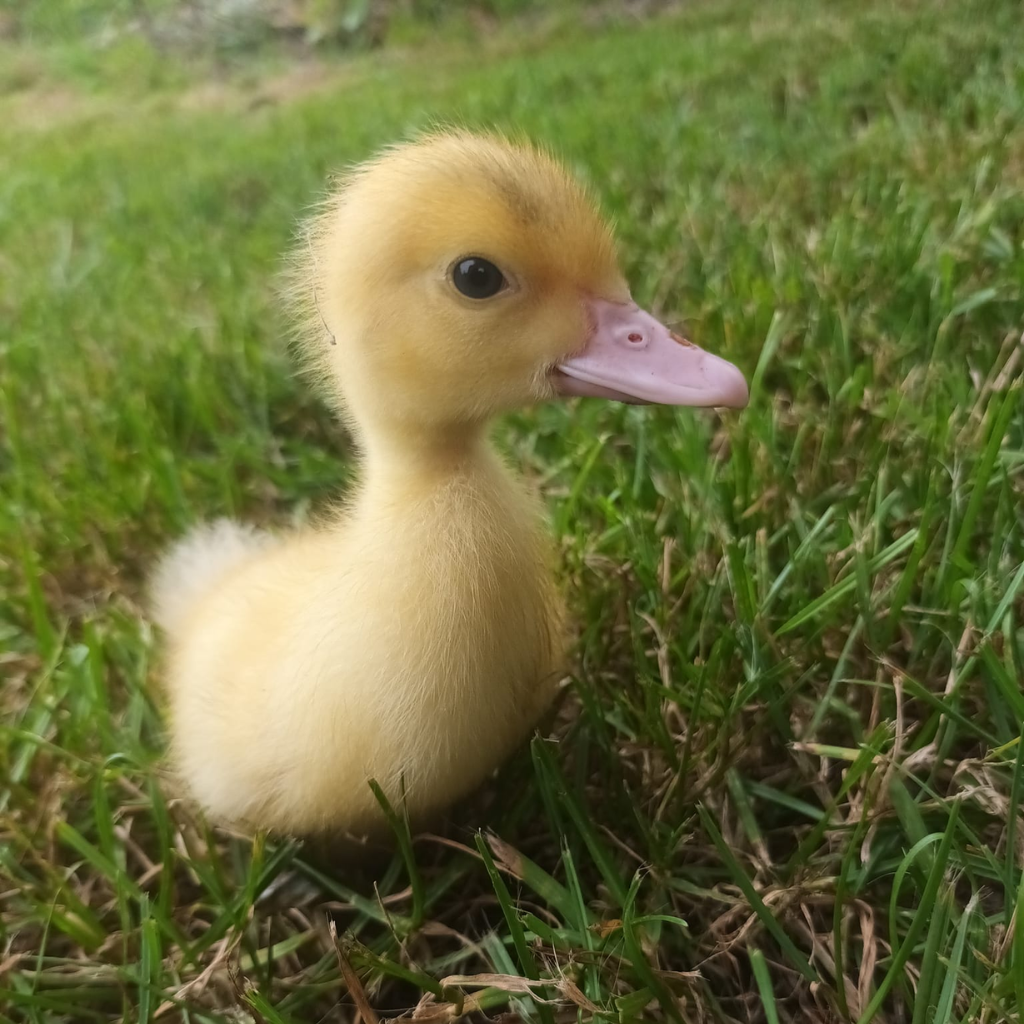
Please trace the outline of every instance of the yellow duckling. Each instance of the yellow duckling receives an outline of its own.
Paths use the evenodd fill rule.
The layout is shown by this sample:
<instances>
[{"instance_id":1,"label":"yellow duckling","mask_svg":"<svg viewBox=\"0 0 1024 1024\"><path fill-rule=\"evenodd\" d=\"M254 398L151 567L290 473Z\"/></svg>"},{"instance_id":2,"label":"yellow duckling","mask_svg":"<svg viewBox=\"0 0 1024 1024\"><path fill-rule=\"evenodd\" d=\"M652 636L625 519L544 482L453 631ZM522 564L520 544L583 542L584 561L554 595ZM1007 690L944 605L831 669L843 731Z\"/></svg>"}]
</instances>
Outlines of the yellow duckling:
<instances>
[{"instance_id":1,"label":"yellow duckling","mask_svg":"<svg viewBox=\"0 0 1024 1024\"><path fill-rule=\"evenodd\" d=\"M174 760L194 796L217 819L288 832L373 831L384 818L367 780L376 779L392 802L420 821L473 789L520 743L552 700L563 665L563 614L541 507L491 448L487 422L504 410L568 395L699 406L744 406L748 390L739 370L673 334L634 304L617 264L612 236L583 191L553 159L522 144L448 131L395 147L355 171L312 223L295 271L308 354L338 400L363 456L362 483L343 511L324 527L273 537L227 521L201 528L173 549L157 571L154 589L156 617L171 638L167 669Z\"/></svg>"}]
</instances>

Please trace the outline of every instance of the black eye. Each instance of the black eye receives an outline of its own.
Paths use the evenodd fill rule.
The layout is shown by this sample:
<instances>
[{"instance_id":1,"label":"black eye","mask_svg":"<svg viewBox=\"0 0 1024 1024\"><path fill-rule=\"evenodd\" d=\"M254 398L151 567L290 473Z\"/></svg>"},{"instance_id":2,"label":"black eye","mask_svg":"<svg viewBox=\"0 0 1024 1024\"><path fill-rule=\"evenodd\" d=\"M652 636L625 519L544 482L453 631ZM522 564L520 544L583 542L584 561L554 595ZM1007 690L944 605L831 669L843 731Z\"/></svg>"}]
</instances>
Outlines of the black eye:
<instances>
[{"instance_id":1,"label":"black eye","mask_svg":"<svg viewBox=\"0 0 1024 1024\"><path fill-rule=\"evenodd\" d=\"M500 292L506 283L502 273L492 262L476 256L464 258L456 263L452 271L452 280L459 292L471 299L484 299L492 297Z\"/></svg>"}]
</instances>

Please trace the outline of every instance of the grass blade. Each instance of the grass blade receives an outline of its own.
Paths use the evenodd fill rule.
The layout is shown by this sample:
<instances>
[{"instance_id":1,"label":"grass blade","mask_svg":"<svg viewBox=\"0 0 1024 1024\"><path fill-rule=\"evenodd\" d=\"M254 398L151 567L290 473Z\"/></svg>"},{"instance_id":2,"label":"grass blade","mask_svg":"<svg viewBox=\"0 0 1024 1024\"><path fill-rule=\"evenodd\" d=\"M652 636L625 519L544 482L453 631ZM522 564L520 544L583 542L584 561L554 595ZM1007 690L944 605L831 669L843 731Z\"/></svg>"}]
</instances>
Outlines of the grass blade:
<instances>
[{"instance_id":1,"label":"grass blade","mask_svg":"<svg viewBox=\"0 0 1024 1024\"><path fill-rule=\"evenodd\" d=\"M744 894L748 903L766 929L774 938L790 963L807 981L818 982L819 978L804 955L785 932L761 898L721 834L708 811L702 804L698 804L697 809L704 827L710 836L721 858L729 869L734 881Z\"/></svg>"},{"instance_id":2,"label":"grass blade","mask_svg":"<svg viewBox=\"0 0 1024 1024\"><path fill-rule=\"evenodd\" d=\"M978 894L974 893L962 914L955 936L954 945L948 961L944 966L944 977L932 1024L948 1024L953 1020L954 1004L960 967L966 943L968 929L979 900Z\"/></svg>"},{"instance_id":3,"label":"grass blade","mask_svg":"<svg viewBox=\"0 0 1024 1024\"><path fill-rule=\"evenodd\" d=\"M789 619L777 630L775 635L780 637L800 627L855 590L857 585L857 573L851 573ZM919 533L916 528L910 530L869 561L867 565L867 572L872 575L896 560L904 551L913 546Z\"/></svg>"},{"instance_id":4,"label":"grass blade","mask_svg":"<svg viewBox=\"0 0 1024 1024\"><path fill-rule=\"evenodd\" d=\"M901 863L894 881L891 905L891 916L895 916L895 902L903 878L921 851L938 839L939 848L933 862L918 906L901 944L894 948L893 959L884 977L856 1024L869 1024L881 1007L885 997L900 977L912 953L916 942L934 910L935 899L946 869L960 812L960 802L953 802L945 833L926 836L911 849Z\"/></svg>"},{"instance_id":5,"label":"grass blade","mask_svg":"<svg viewBox=\"0 0 1024 1024\"><path fill-rule=\"evenodd\" d=\"M779 1024L779 1017L772 986L772 982L763 953L758 949L753 949L750 954L751 965L764 1011L767 1024Z\"/></svg>"},{"instance_id":6,"label":"grass blade","mask_svg":"<svg viewBox=\"0 0 1024 1024\"><path fill-rule=\"evenodd\" d=\"M527 942L523 926L504 881L495 865L485 838L480 832L476 834L476 844L497 897L517 955L521 969L527 978L534 981L540 980L540 973L535 960ZM554 1019L550 1008L541 1002L535 1002L539 1017L549 1024L553 1024Z\"/></svg>"}]
</instances>

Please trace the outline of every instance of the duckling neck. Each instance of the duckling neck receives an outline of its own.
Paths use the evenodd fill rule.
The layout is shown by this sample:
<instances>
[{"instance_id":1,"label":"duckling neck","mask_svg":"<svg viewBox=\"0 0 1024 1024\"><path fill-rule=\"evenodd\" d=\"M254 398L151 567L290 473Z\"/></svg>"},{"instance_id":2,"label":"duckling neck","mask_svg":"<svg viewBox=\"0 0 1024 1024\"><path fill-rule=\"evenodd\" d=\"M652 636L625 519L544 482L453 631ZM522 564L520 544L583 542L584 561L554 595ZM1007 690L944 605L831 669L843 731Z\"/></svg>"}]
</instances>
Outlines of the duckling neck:
<instances>
[{"instance_id":1,"label":"duckling neck","mask_svg":"<svg viewBox=\"0 0 1024 1024\"><path fill-rule=\"evenodd\" d=\"M476 423L425 427L407 426L376 429L362 437L365 460L365 476L367 484L393 485L397 483L439 484L455 476L470 472L476 467L490 464L495 457L483 424Z\"/></svg>"},{"instance_id":2,"label":"duckling neck","mask_svg":"<svg viewBox=\"0 0 1024 1024\"><path fill-rule=\"evenodd\" d=\"M364 446L362 482L354 508L357 518L374 524L376 531L387 531L393 539L389 557L421 558L427 549L441 559L474 566L473 572L494 575L496 562L515 562L519 571L528 574L548 565L548 547L541 502L491 445L484 423L472 429L420 429L410 432L376 432ZM400 552L399 537L411 545L412 550Z\"/></svg>"}]
</instances>

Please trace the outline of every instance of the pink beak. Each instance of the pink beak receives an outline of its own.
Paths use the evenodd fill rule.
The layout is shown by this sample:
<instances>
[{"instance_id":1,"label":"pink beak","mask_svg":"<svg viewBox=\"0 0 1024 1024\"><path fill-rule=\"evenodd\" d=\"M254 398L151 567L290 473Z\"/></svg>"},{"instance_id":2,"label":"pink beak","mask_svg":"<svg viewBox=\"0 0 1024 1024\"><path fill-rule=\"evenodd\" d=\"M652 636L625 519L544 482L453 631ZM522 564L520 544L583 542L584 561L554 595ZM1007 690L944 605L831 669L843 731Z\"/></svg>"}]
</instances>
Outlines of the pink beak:
<instances>
[{"instance_id":1,"label":"pink beak","mask_svg":"<svg viewBox=\"0 0 1024 1024\"><path fill-rule=\"evenodd\" d=\"M653 317L634 304L617 304L607 300L590 298L585 301L593 326L584 351L561 362L557 368L556 385L562 395L601 397L634 404L652 403L681 406L743 408L748 402L748 388L742 373L732 364L701 349L672 332Z\"/></svg>"}]
</instances>

